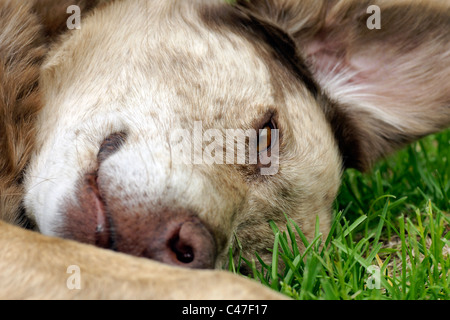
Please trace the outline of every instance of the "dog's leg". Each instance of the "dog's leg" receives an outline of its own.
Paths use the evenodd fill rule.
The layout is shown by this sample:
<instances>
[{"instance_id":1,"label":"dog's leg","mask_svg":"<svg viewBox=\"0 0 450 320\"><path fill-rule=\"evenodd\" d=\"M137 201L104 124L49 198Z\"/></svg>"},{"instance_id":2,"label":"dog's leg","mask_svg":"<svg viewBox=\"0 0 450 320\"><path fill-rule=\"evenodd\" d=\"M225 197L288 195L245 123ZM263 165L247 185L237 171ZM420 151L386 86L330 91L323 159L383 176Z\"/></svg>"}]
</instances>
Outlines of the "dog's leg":
<instances>
[{"instance_id":1,"label":"dog's leg","mask_svg":"<svg viewBox=\"0 0 450 320\"><path fill-rule=\"evenodd\" d=\"M48 237L1 222L0 224L0 298L7 299L279 299L283 296L250 280L222 271L191 270L173 267L143 258L138 258L62 239ZM69 266L76 266L79 271L80 289L69 286L71 274Z\"/></svg>"}]
</instances>

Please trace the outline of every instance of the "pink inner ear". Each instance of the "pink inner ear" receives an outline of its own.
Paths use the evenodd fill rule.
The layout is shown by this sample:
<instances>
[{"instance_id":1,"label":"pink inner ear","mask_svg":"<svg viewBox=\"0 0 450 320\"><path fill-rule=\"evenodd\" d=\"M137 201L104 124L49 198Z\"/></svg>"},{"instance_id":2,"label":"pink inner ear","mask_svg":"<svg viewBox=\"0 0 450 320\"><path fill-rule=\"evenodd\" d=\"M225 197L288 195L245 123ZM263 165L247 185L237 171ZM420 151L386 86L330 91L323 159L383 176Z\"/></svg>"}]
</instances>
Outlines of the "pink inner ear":
<instances>
[{"instance_id":1,"label":"pink inner ear","mask_svg":"<svg viewBox=\"0 0 450 320\"><path fill-rule=\"evenodd\" d=\"M353 57L350 60L348 64L352 70L355 70L357 76L363 81L381 73L383 70L383 66L380 62L375 59L371 58L369 54L363 54Z\"/></svg>"},{"instance_id":2,"label":"pink inner ear","mask_svg":"<svg viewBox=\"0 0 450 320\"><path fill-rule=\"evenodd\" d=\"M418 128L417 132L424 130L423 120L430 122L436 122L430 112L435 113L442 109L444 105L448 105L450 100L450 55L442 43L433 47L432 44L423 43L406 50L392 42L374 41L369 44L360 45L356 43L349 45L334 39L326 39L318 36L304 47L304 52L307 60L317 81L329 96L349 106L355 110L361 109L370 112L374 118L387 123L401 130L406 129L410 131L413 126Z\"/></svg>"},{"instance_id":3,"label":"pink inner ear","mask_svg":"<svg viewBox=\"0 0 450 320\"><path fill-rule=\"evenodd\" d=\"M350 155L359 158L354 160L364 167L397 148L422 136L450 126L450 44L448 0L440 6L429 1L373 1L381 7L382 24L380 30L367 28L367 1L323 1L324 5L322 15L316 29L308 27L304 30L298 29L293 34L297 42L298 47L319 86L334 102L330 107L347 116L333 121L345 121L338 124L345 128L344 143L352 143L344 150L353 149L356 140L359 151Z\"/></svg>"},{"instance_id":4,"label":"pink inner ear","mask_svg":"<svg viewBox=\"0 0 450 320\"><path fill-rule=\"evenodd\" d=\"M320 84L327 87L327 81L331 80L338 81L340 85L349 84L368 84L372 81L375 81L381 72L383 65L379 60L374 58L374 54L367 50L358 52L358 54L353 56L344 51L346 46L335 41L313 40L306 47L305 54Z\"/></svg>"}]
</instances>

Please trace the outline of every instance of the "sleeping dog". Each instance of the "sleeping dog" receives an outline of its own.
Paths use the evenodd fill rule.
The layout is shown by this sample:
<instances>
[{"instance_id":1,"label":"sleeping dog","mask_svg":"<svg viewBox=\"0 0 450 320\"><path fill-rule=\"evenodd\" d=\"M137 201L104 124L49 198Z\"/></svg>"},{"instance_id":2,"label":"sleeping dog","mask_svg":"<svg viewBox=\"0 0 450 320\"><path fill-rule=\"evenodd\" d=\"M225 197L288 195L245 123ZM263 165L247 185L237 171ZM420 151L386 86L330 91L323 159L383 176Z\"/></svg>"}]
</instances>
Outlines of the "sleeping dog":
<instances>
[{"instance_id":1,"label":"sleeping dog","mask_svg":"<svg viewBox=\"0 0 450 320\"><path fill-rule=\"evenodd\" d=\"M310 239L318 216L321 234L329 233L332 205L339 188L342 171L346 168L368 170L375 161L414 140L447 127L450 123L450 11L449 1L270 0L229 1L213 0L28 0L0 0L0 220L0 296L11 298L277 298L281 296L252 281L218 270L226 263L230 246L235 247L238 239L244 256L250 259L255 251L268 262L274 238L268 220L283 224L286 215L296 222ZM78 288L71 288L67 281L71 265L81 274Z\"/></svg>"}]
</instances>

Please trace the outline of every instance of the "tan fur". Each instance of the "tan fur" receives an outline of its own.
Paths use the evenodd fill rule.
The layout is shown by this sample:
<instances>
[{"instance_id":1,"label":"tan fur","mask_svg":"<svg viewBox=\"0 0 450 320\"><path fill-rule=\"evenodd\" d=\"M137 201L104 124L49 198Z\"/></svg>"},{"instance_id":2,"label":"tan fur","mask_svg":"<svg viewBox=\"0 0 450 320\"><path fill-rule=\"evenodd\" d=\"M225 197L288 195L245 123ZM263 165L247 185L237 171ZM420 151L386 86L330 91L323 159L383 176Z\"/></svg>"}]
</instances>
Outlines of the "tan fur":
<instances>
[{"instance_id":1,"label":"tan fur","mask_svg":"<svg viewBox=\"0 0 450 320\"><path fill-rule=\"evenodd\" d=\"M450 8L445 1L374 1L382 9L382 30L368 30L365 26L367 1L321 1L309 0L239 1L233 6L210 0L187 1L101 0L96 1L18 0L0 0L0 160L0 216L3 221L36 229L48 235L61 235L55 225L67 218L60 213L78 205L72 192L86 172L99 169L99 182L107 192L106 200L115 220L131 234L141 232L144 225L171 205L191 209L212 232L217 248L215 266L220 268L227 259L228 249L239 238L245 257L251 258L256 251L269 262L273 236L268 220L284 225L284 213L297 222L308 238L313 237L316 217L320 219L320 231L325 235L329 232L331 207L338 190L343 167L370 168L374 161L413 140L450 125L450 35ZM187 270L62 239L49 237L0 222L0 298L262 298L281 298L276 294L250 281L219 271ZM236 165L177 165L168 154L167 135L175 128L192 128L194 121L202 120L204 129L229 128L252 128L271 113L280 128L280 169L275 176L259 176L258 166ZM126 131L124 145L98 168L97 157L102 142L108 135ZM80 4L83 14L82 30L65 32L66 7L70 4ZM83 289L67 290L68 265L79 265L82 271ZM84 228L71 221L64 228Z\"/></svg>"}]
</instances>

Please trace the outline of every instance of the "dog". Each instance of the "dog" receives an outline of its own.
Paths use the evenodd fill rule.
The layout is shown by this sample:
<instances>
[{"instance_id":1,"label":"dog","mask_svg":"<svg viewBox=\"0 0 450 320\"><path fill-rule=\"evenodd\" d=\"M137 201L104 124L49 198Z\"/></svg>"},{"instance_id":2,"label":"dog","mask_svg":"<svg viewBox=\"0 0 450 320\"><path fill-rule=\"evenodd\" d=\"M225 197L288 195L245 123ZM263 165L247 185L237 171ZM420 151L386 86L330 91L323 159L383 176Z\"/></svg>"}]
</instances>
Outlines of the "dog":
<instances>
[{"instance_id":1,"label":"dog","mask_svg":"<svg viewBox=\"0 0 450 320\"><path fill-rule=\"evenodd\" d=\"M0 218L0 296L4 298L59 299L278 299L283 297L253 281L220 270L228 260L231 246L235 258L239 253L250 260L255 251L268 262L274 237L268 221L283 225L287 216L298 224L308 239L312 238L317 217L322 235L330 230L332 204L337 194L343 169L369 170L374 162L415 140L450 126L450 6L447 1L265 0L92 0L0 0ZM71 269L79 273L79 286L70 286ZM78 18L78 28L68 28Z\"/></svg>"}]
</instances>

